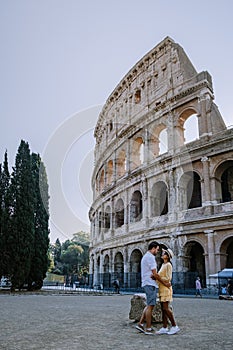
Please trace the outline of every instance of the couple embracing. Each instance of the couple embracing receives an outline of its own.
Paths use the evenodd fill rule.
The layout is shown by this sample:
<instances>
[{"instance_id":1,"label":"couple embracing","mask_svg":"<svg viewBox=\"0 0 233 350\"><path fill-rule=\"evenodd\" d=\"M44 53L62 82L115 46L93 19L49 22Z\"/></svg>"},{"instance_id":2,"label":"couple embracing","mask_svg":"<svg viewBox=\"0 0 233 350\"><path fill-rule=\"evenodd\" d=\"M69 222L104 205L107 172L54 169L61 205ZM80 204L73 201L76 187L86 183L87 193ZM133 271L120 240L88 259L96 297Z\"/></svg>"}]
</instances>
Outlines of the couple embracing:
<instances>
[{"instance_id":1,"label":"couple embracing","mask_svg":"<svg viewBox=\"0 0 233 350\"><path fill-rule=\"evenodd\" d=\"M144 309L138 325L136 327L139 331L145 334L155 334L151 326L153 309L156 303L157 293L156 288L159 288L158 296L161 304L163 327L155 333L158 334L170 334L168 335L176 334L180 330L175 321L173 313L168 304L172 301L172 288L171 284L172 274L172 269L171 260L173 256L171 249L162 250L162 256L163 263L158 273L157 270L157 265L155 257L159 250L159 242L153 241L148 245L148 250L141 260L141 270L142 286L146 295L147 305ZM170 331L168 328L168 319L171 324Z\"/></svg>"}]
</instances>

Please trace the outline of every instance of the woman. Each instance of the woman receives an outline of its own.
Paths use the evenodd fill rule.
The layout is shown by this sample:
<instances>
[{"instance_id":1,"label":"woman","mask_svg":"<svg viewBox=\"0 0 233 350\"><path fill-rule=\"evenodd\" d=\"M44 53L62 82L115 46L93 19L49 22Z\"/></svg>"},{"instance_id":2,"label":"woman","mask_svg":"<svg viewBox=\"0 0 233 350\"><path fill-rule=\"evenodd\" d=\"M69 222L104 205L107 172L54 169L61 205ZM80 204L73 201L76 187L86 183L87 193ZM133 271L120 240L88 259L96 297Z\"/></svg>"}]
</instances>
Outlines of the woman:
<instances>
[{"instance_id":1,"label":"woman","mask_svg":"<svg viewBox=\"0 0 233 350\"><path fill-rule=\"evenodd\" d=\"M175 334L180 330L175 321L173 313L170 307L169 306L169 302L173 301L172 300L172 296L173 292L172 290L172 286L168 287L167 287L157 280L157 282L159 286L159 297L161 305L163 326L160 330L155 333L158 334ZM163 263L160 270L159 269L158 275L166 282L171 282L172 276L172 265L170 261L173 257L173 253L171 249L167 249L162 251L162 255ZM172 326L169 331L168 326L168 320L170 321Z\"/></svg>"}]
</instances>

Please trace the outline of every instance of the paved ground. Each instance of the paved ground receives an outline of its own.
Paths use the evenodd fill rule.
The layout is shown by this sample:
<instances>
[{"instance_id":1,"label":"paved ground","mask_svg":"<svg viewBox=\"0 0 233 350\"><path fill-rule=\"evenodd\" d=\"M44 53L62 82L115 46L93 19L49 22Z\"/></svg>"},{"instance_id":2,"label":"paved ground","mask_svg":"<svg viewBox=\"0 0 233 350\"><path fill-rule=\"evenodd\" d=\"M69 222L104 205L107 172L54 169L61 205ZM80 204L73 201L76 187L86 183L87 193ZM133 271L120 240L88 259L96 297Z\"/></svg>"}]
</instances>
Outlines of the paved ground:
<instances>
[{"instance_id":1,"label":"paved ground","mask_svg":"<svg viewBox=\"0 0 233 350\"><path fill-rule=\"evenodd\" d=\"M44 293L37 295L10 295L0 294L0 349L14 350L41 349L46 350L75 349L79 350L106 349L138 350L145 349L174 350L179 349L209 349L233 350L233 344L233 302L215 299L175 298L173 304L177 322L181 329L180 333L173 335L146 335L138 333L133 322L128 319L131 295L109 295L105 296L81 295L57 295Z\"/></svg>"}]
</instances>

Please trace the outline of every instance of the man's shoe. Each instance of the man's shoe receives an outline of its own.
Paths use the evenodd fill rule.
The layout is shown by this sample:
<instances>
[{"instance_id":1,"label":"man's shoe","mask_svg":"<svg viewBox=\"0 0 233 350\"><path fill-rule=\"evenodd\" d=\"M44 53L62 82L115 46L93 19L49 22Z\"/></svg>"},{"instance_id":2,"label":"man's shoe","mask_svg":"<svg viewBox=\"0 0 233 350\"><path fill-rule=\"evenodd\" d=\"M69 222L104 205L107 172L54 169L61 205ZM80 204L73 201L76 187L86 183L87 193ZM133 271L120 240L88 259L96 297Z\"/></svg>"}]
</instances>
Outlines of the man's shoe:
<instances>
[{"instance_id":1,"label":"man's shoe","mask_svg":"<svg viewBox=\"0 0 233 350\"><path fill-rule=\"evenodd\" d=\"M154 334L154 329L152 328L150 329L146 329L144 333L147 335L154 335L155 333Z\"/></svg>"},{"instance_id":2,"label":"man's shoe","mask_svg":"<svg viewBox=\"0 0 233 350\"><path fill-rule=\"evenodd\" d=\"M175 326L171 327L171 328L167 334L171 335L175 334L180 331L180 328L178 326Z\"/></svg>"},{"instance_id":3,"label":"man's shoe","mask_svg":"<svg viewBox=\"0 0 233 350\"><path fill-rule=\"evenodd\" d=\"M137 324L135 328L140 331L140 332L145 333L145 329L144 329L143 325L139 324Z\"/></svg>"},{"instance_id":4,"label":"man's shoe","mask_svg":"<svg viewBox=\"0 0 233 350\"><path fill-rule=\"evenodd\" d=\"M168 334L169 330L170 329L162 327L159 331L156 331L156 334Z\"/></svg>"}]
</instances>

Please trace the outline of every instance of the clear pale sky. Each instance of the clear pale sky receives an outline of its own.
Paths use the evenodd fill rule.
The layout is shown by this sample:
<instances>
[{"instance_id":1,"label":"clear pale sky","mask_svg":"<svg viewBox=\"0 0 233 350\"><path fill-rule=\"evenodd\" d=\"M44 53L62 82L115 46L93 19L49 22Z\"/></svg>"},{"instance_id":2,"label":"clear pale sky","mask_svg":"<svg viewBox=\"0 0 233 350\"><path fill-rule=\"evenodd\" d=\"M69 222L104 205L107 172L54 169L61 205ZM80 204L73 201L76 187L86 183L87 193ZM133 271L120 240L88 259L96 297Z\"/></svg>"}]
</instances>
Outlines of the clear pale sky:
<instances>
[{"instance_id":1,"label":"clear pale sky","mask_svg":"<svg viewBox=\"0 0 233 350\"><path fill-rule=\"evenodd\" d=\"M227 125L233 125L233 84L233 23L232 19L233 5L232 0L197 0L193 1L181 0L120 0L116 1L106 0L91 1L71 0L0 0L0 58L0 114L1 120L0 163L7 148L10 165L14 164L15 157L21 138L29 143L31 151L41 154L47 168L50 191L50 238L53 243L58 238L62 241L72 237L73 233L82 230L89 232L88 210L92 200L90 181L93 163L93 150L94 144L93 131L101 107L117 84L138 60L167 36L182 46L198 72L206 70L212 75L216 103Z\"/></svg>"}]
</instances>

